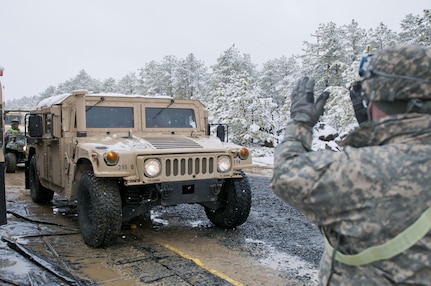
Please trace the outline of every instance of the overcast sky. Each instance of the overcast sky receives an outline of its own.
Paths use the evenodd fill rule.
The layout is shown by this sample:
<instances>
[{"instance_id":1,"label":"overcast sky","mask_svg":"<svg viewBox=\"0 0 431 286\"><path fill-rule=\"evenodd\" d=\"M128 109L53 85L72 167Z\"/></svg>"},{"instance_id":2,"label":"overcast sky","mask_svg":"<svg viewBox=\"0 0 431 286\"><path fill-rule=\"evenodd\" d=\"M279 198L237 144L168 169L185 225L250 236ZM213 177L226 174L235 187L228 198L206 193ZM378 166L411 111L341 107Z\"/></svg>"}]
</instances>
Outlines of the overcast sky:
<instances>
[{"instance_id":1,"label":"overcast sky","mask_svg":"<svg viewBox=\"0 0 431 286\"><path fill-rule=\"evenodd\" d=\"M25 96L37 95L51 85L55 86L77 75L80 70L84 70L92 77L101 80L111 77L117 80L153 60L160 61L168 54L184 59L191 52L208 66L215 64L217 59L223 52L234 44L241 53L249 54L253 63L261 64L269 60L302 52L303 41L315 41L311 35L317 30L319 24L333 22L340 26L350 23L352 19L356 20L361 28L376 28L381 22L397 32L401 21L408 14L423 16L423 10L431 8L431 0L363 0L359 1L339 0L150 0L0 0L0 65L5 68L4 75L1 79L4 89L4 101Z\"/></svg>"}]
</instances>

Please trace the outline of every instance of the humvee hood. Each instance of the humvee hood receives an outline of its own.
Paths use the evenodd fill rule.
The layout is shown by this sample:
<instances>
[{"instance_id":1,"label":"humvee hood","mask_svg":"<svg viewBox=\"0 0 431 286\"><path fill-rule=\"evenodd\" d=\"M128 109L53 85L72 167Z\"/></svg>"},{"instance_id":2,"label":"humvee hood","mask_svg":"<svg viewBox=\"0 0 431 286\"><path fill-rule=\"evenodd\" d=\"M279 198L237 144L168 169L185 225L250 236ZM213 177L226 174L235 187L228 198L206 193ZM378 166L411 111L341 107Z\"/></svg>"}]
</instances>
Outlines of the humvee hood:
<instances>
[{"instance_id":1,"label":"humvee hood","mask_svg":"<svg viewBox=\"0 0 431 286\"><path fill-rule=\"evenodd\" d=\"M140 137L135 135L131 138L123 138L119 139L116 135L108 136L96 142L98 143L92 143L93 138L79 138L80 144L91 145L95 148L101 150L109 150L122 151L139 150L139 151L150 150L185 149L201 149L205 148L206 152L209 149L214 151L225 150L222 142L218 142L213 139L210 140L204 137L192 138L185 136L144 136Z\"/></svg>"}]
</instances>

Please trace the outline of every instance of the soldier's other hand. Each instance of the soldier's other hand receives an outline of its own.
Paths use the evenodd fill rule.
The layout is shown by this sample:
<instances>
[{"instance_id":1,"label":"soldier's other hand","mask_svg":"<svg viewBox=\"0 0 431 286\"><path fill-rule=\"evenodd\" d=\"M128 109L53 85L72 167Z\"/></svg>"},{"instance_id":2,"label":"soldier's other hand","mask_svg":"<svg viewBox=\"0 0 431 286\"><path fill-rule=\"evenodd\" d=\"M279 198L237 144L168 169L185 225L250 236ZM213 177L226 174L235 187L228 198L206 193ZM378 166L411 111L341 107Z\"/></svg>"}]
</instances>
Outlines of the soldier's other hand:
<instances>
[{"instance_id":1,"label":"soldier's other hand","mask_svg":"<svg viewBox=\"0 0 431 286\"><path fill-rule=\"evenodd\" d=\"M368 114L366 105L364 103L364 98L361 92L361 83L362 82L358 81L354 83L350 89L350 96L355 115L356 118L358 123L360 124L363 122L368 121Z\"/></svg>"},{"instance_id":2,"label":"soldier's other hand","mask_svg":"<svg viewBox=\"0 0 431 286\"><path fill-rule=\"evenodd\" d=\"M300 122L312 127L318 122L320 117L324 111L324 106L326 102L329 97L329 92L324 92L320 94L315 102L314 95L314 88L315 82L313 78L309 77L305 77L298 81L291 95L291 105L290 110L291 118L296 122Z\"/></svg>"}]
</instances>

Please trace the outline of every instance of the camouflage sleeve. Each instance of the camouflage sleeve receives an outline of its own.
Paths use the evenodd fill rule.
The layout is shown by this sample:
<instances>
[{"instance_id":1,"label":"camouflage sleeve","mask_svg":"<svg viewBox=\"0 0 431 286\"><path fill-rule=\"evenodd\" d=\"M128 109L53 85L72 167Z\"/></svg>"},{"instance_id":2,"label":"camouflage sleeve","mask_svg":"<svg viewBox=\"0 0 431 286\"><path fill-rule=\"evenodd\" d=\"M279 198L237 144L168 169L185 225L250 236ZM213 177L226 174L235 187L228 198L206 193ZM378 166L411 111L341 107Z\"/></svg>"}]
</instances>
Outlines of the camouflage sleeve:
<instances>
[{"instance_id":1,"label":"camouflage sleeve","mask_svg":"<svg viewBox=\"0 0 431 286\"><path fill-rule=\"evenodd\" d=\"M322 185L317 183L335 159L337 153L330 151L311 152L312 128L292 121L288 123L284 139L277 147L275 151L274 171L271 186L275 194L292 206L302 211L313 221L317 223L323 218L321 212L330 207L333 196L332 190L317 187Z\"/></svg>"},{"instance_id":2,"label":"camouflage sleeve","mask_svg":"<svg viewBox=\"0 0 431 286\"><path fill-rule=\"evenodd\" d=\"M284 137L281 143L282 145L285 143L290 146L289 150L292 152L292 156L302 153L307 152L311 150L312 136L312 128L309 126L301 123L297 123L293 121L291 121L287 124Z\"/></svg>"}]
</instances>

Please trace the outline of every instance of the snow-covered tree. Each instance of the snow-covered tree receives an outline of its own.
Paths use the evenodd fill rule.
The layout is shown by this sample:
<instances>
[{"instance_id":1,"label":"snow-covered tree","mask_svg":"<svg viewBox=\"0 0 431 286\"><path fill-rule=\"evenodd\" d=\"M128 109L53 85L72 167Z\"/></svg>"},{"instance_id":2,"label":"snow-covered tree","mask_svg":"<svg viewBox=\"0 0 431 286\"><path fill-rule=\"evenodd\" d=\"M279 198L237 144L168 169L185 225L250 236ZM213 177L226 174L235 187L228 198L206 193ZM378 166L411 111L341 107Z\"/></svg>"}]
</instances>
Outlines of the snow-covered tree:
<instances>
[{"instance_id":1,"label":"snow-covered tree","mask_svg":"<svg viewBox=\"0 0 431 286\"><path fill-rule=\"evenodd\" d=\"M59 93L56 87L55 87L51 85L52 86L50 86L44 91L40 93L40 98L42 99L46 98L59 94Z\"/></svg>"},{"instance_id":2,"label":"snow-covered tree","mask_svg":"<svg viewBox=\"0 0 431 286\"><path fill-rule=\"evenodd\" d=\"M189 54L186 58L180 60L176 71L175 78L175 98L184 98L188 99L192 98L205 100L207 95L206 86L208 78L208 74L207 69L202 61L197 60L193 54Z\"/></svg>"},{"instance_id":3,"label":"snow-covered tree","mask_svg":"<svg viewBox=\"0 0 431 286\"><path fill-rule=\"evenodd\" d=\"M258 82L262 92L262 97L268 98L272 98L274 103L279 107L283 106L288 95L297 79L302 75L299 74L300 68L298 60L298 56L294 55L286 59L285 56L265 62L259 76Z\"/></svg>"},{"instance_id":4,"label":"snow-covered tree","mask_svg":"<svg viewBox=\"0 0 431 286\"><path fill-rule=\"evenodd\" d=\"M135 73L131 72L118 81L117 86L115 90L116 92L124 94L141 94L141 93L145 95L139 88L138 79Z\"/></svg>"},{"instance_id":5,"label":"snow-covered tree","mask_svg":"<svg viewBox=\"0 0 431 286\"><path fill-rule=\"evenodd\" d=\"M370 52L376 52L385 48L392 47L394 47L398 42L398 36L397 34L382 23L380 23L379 26L374 29L370 29L368 33L368 39L369 43L368 44L370 48Z\"/></svg>"},{"instance_id":6,"label":"snow-covered tree","mask_svg":"<svg viewBox=\"0 0 431 286\"><path fill-rule=\"evenodd\" d=\"M344 31L344 48L346 52L346 60L344 64L348 65L350 60L350 62L356 59L357 55L363 52L368 43L367 36L365 29L360 28L358 22L352 20L350 24L342 27Z\"/></svg>"},{"instance_id":7,"label":"snow-covered tree","mask_svg":"<svg viewBox=\"0 0 431 286\"><path fill-rule=\"evenodd\" d=\"M144 94L149 95L168 95L167 89L164 81L166 78L161 64L155 61L151 61L145 64L143 68L138 69L139 72L138 77L139 88Z\"/></svg>"},{"instance_id":8,"label":"snow-covered tree","mask_svg":"<svg viewBox=\"0 0 431 286\"><path fill-rule=\"evenodd\" d=\"M101 91L104 92L115 92L117 86L116 85L116 80L113 78L112 77L105 79L101 84Z\"/></svg>"},{"instance_id":9,"label":"snow-covered tree","mask_svg":"<svg viewBox=\"0 0 431 286\"><path fill-rule=\"evenodd\" d=\"M100 81L97 80L92 78L85 70L80 70L78 74L73 78L65 82L58 85L57 90L57 94L64 93L69 93L73 91L74 90L81 89L85 89L91 92L95 92L96 93L101 91L101 85Z\"/></svg>"},{"instance_id":10,"label":"snow-covered tree","mask_svg":"<svg viewBox=\"0 0 431 286\"><path fill-rule=\"evenodd\" d=\"M320 120L331 126L337 130L341 134L349 131L353 129L357 124L349 94L349 90L344 87L333 86L326 89L330 92L330 96L325 106L325 110L324 114Z\"/></svg>"},{"instance_id":11,"label":"snow-covered tree","mask_svg":"<svg viewBox=\"0 0 431 286\"><path fill-rule=\"evenodd\" d=\"M259 79L258 81L262 96L261 97L259 106L263 107L262 111L265 115L261 117L269 123L265 125L262 120L259 126L267 126L263 129L269 134L265 144L268 145L277 145L282 136L283 131L286 125L286 122L289 115L290 97L292 90L298 79L303 76L297 54L288 58L283 57L272 60L270 60L263 64L262 70L259 74Z\"/></svg>"},{"instance_id":12,"label":"snow-covered tree","mask_svg":"<svg viewBox=\"0 0 431 286\"><path fill-rule=\"evenodd\" d=\"M402 31L400 34L400 41L405 44L415 44L430 47L431 45L431 10L425 9L422 17L418 15L416 16L409 14L401 21L401 25Z\"/></svg>"},{"instance_id":13,"label":"snow-covered tree","mask_svg":"<svg viewBox=\"0 0 431 286\"><path fill-rule=\"evenodd\" d=\"M232 81L232 77L239 73L247 72L248 76L253 79L255 78L256 74L256 65L252 63L250 55L246 54L241 54L239 50L234 45L223 52L221 56L217 59L217 63L212 67L213 71L210 81L210 85L221 83L229 83Z\"/></svg>"},{"instance_id":14,"label":"snow-covered tree","mask_svg":"<svg viewBox=\"0 0 431 286\"><path fill-rule=\"evenodd\" d=\"M144 67L139 69L139 77L138 79L140 88L145 94L152 95L157 95L170 96L176 98L205 98L206 89L207 70L203 63L195 58L193 54L189 54L185 59L179 59L174 56L165 56L160 63L155 61L148 62Z\"/></svg>"},{"instance_id":15,"label":"snow-covered tree","mask_svg":"<svg viewBox=\"0 0 431 286\"><path fill-rule=\"evenodd\" d=\"M344 68L348 58L344 40L345 34L342 28L337 27L335 23L331 22L327 24L320 24L318 29L314 34L317 38L317 43L304 42L306 48L304 49L303 62L303 69L306 73L308 75L312 76L316 81L316 89L321 90L332 85L340 85L340 76Z\"/></svg>"},{"instance_id":16,"label":"snow-covered tree","mask_svg":"<svg viewBox=\"0 0 431 286\"><path fill-rule=\"evenodd\" d=\"M221 55L217 60L217 64L212 67L213 71L209 84L211 88L207 105L212 112L213 117L213 121L228 124L232 140L242 144L251 144L256 142L249 134L252 125L255 130L261 128L253 125L258 117L262 115L255 111L259 102L259 96L256 81L256 73L255 66L251 62L250 56L239 52L234 45Z\"/></svg>"},{"instance_id":17,"label":"snow-covered tree","mask_svg":"<svg viewBox=\"0 0 431 286\"><path fill-rule=\"evenodd\" d=\"M196 59L192 53L184 59L179 59L174 56L165 56L160 62L150 61L136 72L132 72L117 81L111 77L101 81L94 79L83 70L74 77L55 86L50 86L34 98L25 98L24 102L17 100L8 101L5 105L9 108L27 106L23 103L30 103L33 108L40 99L61 93L69 93L75 89L87 89L92 92L116 92L128 94L165 95L177 98L198 98L210 109L210 123L227 123L229 127L229 138L238 143L249 145L277 145L282 136L285 125L290 115L290 94L297 81L304 75L312 76L316 81L315 90L316 96L325 89L331 92L322 121L336 129L340 134L349 131L356 123L350 101L349 88L352 83L358 80L358 67L362 55L369 52L374 53L384 48L402 44L418 44L431 47L431 10L424 10L424 14L420 16L407 15L401 23L402 32L397 34L382 23L373 29L363 30L355 20L340 27L333 23L320 24L312 35L316 37L314 42L304 42L302 55L283 56L265 62L259 71L252 62L250 55L241 53L235 45L222 52L216 63L208 70L204 63Z\"/></svg>"}]
</instances>

